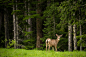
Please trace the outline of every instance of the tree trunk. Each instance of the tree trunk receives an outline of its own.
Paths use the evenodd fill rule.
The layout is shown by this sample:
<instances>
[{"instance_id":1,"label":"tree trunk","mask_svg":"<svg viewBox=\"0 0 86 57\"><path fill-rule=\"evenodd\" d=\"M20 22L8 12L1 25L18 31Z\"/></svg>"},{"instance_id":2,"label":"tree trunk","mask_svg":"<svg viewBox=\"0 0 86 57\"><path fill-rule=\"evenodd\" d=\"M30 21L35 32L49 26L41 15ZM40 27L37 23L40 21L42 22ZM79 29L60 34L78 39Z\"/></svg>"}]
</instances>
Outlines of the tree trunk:
<instances>
[{"instance_id":1,"label":"tree trunk","mask_svg":"<svg viewBox=\"0 0 86 57\"><path fill-rule=\"evenodd\" d=\"M76 33L76 25L74 23L73 28L73 33L74 37L73 35L74 46L74 50L77 50L77 44Z\"/></svg>"},{"instance_id":2,"label":"tree trunk","mask_svg":"<svg viewBox=\"0 0 86 57\"><path fill-rule=\"evenodd\" d=\"M2 20L2 12L0 12L0 32L1 32Z\"/></svg>"},{"instance_id":3,"label":"tree trunk","mask_svg":"<svg viewBox=\"0 0 86 57\"><path fill-rule=\"evenodd\" d=\"M25 2L25 10L24 15L25 17L29 14L27 14L28 10L27 1L25 0L24 4ZM28 30L27 26L25 26L26 29L24 30L28 32ZM28 39L28 35L24 37L26 38L24 39ZM28 20L25 21L28 23Z\"/></svg>"},{"instance_id":4,"label":"tree trunk","mask_svg":"<svg viewBox=\"0 0 86 57\"><path fill-rule=\"evenodd\" d=\"M50 0L47 0L47 7L50 6Z\"/></svg>"},{"instance_id":5,"label":"tree trunk","mask_svg":"<svg viewBox=\"0 0 86 57\"><path fill-rule=\"evenodd\" d=\"M32 25L31 18L29 18L28 21L28 23L30 27L28 28L28 32L31 32L33 30L31 29ZM28 2L28 16L30 16L30 4ZM28 37L30 40L31 35L29 35ZM29 2L30 0L27 1Z\"/></svg>"},{"instance_id":6,"label":"tree trunk","mask_svg":"<svg viewBox=\"0 0 86 57\"><path fill-rule=\"evenodd\" d=\"M79 23L81 19L81 9L79 7ZM82 35L82 28L80 23L80 35L81 37ZM80 42L80 51L82 51L82 44ZM82 41L82 37L80 39L80 41Z\"/></svg>"},{"instance_id":7,"label":"tree trunk","mask_svg":"<svg viewBox=\"0 0 86 57\"><path fill-rule=\"evenodd\" d=\"M13 17L13 27L14 31L13 29L14 33L14 38L15 44L14 42L14 47L16 50L16 17L14 12ZM13 5L13 12L15 9L15 5Z\"/></svg>"},{"instance_id":8,"label":"tree trunk","mask_svg":"<svg viewBox=\"0 0 86 57\"><path fill-rule=\"evenodd\" d=\"M53 34L55 38L55 18L53 13L53 25L54 23L53 28ZM54 4L54 0L53 0L53 4ZM53 7L53 9L54 9L54 8Z\"/></svg>"},{"instance_id":9,"label":"tree trunk","mask_svg":"<svg viewBox=\"0 0 86 57\"><path fill-rule=\"evenodd\" d=\"M70 11L69 18L68 23L69 21L68 26L68 51L72 51L72 26L70 22L71 18L71 13ZM69 4L69 8L70 6L69 11L71 9L70 5L71 7L71 4Z\"/></svg>"},{"instance_id":10,"label":"tree trunk","mask_svg":"<svg viewBox=\"0 0 86 57\"><path fill-rule=\"evenodd\" d=\"M50 0L47 0L47 7L49 7L51 2ZM45 18L49 18L49 14L48 16ZM48 35L50 32L51 31L48 31ZM50 34L49 36L51 36ZM53 20L54 20L54 19L53 18Z\"/></svg>"},{"instance_id":11,"label":"tree trunk","mask_svg":"<svg viewBox=\"0 0 86 57\"><path fill-rule=\"evenodd\" d=\"M18 17L16 15L16 44L17 44L16 48L18 48L18 40L19 36L18 29ZM18 10L17 7L17 0L16 1L16 10Z\"/></svg>"},{"instance_id":12,"label":"tree trunk","mask_svg":"<svg viewBox=\"0 0 86 57\"><path fill-rule=\"evenodd\" d=\"M41 47L41 43L40 38L42 38L42 19L41 19L37 17L36 19L36 23L37 35L36 48L40 48ZM37 3L37 8L36 13L40 15L41 17L41 14L40 3ZM37 1L39 2L40 0Z\"/></svg>"},{"instance_id":13,"label":"tree trunk","mask_svg":"<svg viewBox=\"0 0 86 57\"><path fill-rule=\"evenodd\" d=\"M69 22L68 27L68 51L72 51L72 26Z\"/></svg>"},{"instance_id":14,"label":"tree trunk","mask_svg":"<svg viewBox=\"0 0 86 57\"><path fill-rule=\"evenodd\" d=\"M53 15L53 24L54 22L53 31L54 33L53 34L55 38L55 22L54 13Z\"/></svg>"},{"instance_id":15,"label":"tree trunk","mask_svg":"<svg viewBox=\"0 0 86 57\"><path fill-rule=\"evenodd\" d=\"M83 36L82 35L82 31L81 24L80 25L80 36ZM80 45L80 51L82 51L82 44L81 42ZM82 43L82 37L80 39L80 40Z\"/></svg>"},{"instance_id":16,"label":"tree trunk","mask_svg":"<svg viewBox=\"0 0 86 57\"><path fill-rule=\"evenodd\" d=\"M5 48L7 48L7 44L9 39L8 36L8 18L7 14L8 16L7 12L8 14L7 9L8 8L4 8L4 20L5 32Z\"/></svg>"}]
</instances>

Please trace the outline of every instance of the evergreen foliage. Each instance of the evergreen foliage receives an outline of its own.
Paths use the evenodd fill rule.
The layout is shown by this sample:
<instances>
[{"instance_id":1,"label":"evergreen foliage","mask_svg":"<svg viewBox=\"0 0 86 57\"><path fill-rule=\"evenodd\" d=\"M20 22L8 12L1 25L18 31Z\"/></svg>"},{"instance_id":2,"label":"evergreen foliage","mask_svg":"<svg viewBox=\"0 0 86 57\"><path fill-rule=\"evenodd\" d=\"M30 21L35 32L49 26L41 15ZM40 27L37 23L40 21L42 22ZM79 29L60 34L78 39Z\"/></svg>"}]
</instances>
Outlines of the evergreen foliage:
<instances>
[{"instance_id":1,"label":"evergreen foliage","mask_svg":"<svg viewBox=\"0 0 86 57\"><path fill-rule=\"evenodd\" d=\"M37 24L36 26L37 22L37 18L40 18L38 19L42 21L39 21L39 24L43 24L41 25L42 29L39 31L43 31L39 33L43 35L40 39L41 48L39 49L45 49L45 42L47 38L56 39L56 36L54 35L59 34L57 35L63 34L63 35L60 40L60 41L57 46L57 49L61 51L69 49L68 48L68 23L72 24L72 25L76 24L77 36L77 45L79 49L81 42L82 44L83 50L85 49L86 51L86 28L85 30L86 26L86 1L84 0L77 0L79 1L73 0L74 1L70 0L42 0L38 1L34 0L17 0L17 2L14 0L3 0L5 1L0 0L0 21L3 23L0 23L0 47L5 47L5 45L4 45L6 40L5 37L5 29L4 24L5 26L4 14L7 13L7 15L8 19L6 19L8 24L8 28L7 28L9 32L8 31L9 36L9 40L7 40L7 48L12 48L14 44L15 40L14 42L14 38L13 31L14 33L13 26L13 16L11 15L15 14L15 15L18 19L18 29L19 35L18 46L22 46L27 49L32 49L36 48L37 36ZM80 36L80 27L78 26L82 25L82 36ZM30 17L31 19L32 25L28 24L27 19L28 21ZM28 32L27 29L28 28L32 28L32 31ZM13 12L13 5L15 5L15 9ZM41 13L37 13L37 8L40 12ZM29 7L30 11L28 13L28 9ZM82 40L79 39L82 37ZM6 11L4 10L6 7ZM16 7L17 4L17 9ZM18 47L21 48L23 47ZM25 7L26 5L26 9ZM48 4L50 5L47 5Z\"/></svg>"}]
</instances>

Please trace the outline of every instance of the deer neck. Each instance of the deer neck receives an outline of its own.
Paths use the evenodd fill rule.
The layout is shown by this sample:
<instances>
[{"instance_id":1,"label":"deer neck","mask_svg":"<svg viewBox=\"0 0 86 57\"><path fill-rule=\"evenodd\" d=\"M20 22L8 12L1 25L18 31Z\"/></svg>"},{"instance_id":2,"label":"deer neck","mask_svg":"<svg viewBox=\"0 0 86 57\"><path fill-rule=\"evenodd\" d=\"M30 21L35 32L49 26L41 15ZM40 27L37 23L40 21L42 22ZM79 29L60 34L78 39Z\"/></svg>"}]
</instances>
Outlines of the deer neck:
<instances>
[{"instance_id":1,"label":"deer neck","mask_svg":"<svg viewBox=\"0 0 86 57\"><path fill-rule=\"evenodd\" d=\"M56 41L58 42L56 43L58 43L60 39L58 37Z\"/></svg>"}]
</instances>

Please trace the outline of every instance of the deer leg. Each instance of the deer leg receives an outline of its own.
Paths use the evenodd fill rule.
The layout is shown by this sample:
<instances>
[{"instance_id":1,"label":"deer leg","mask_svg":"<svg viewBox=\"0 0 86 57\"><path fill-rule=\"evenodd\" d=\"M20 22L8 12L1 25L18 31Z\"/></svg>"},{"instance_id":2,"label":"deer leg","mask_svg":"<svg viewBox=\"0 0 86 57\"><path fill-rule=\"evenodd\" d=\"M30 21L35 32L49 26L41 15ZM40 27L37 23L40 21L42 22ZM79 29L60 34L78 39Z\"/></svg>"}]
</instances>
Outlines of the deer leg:
<instances>
[{"instance_id":1,"label":"deer leg","mask_svg":"<svg viewBox=\"0 0 86 57\"><path fill-rule=\"evenodd\" d=\"M57 51L57 46L55 46L55 50Z\"/></svg>"},{"instance_id":2,"label":"deer leg","mask_svg":"<svg viewBox=\"0 0 86 57\"><path fill-rule=\"evenodd\" d=\"M47 50L47 41L46 43L46 52Z\"/></svg>"},{"instance_id":3,"label":"deer leg","mask_svg":"<svg viewBox=\"0 0 86 57\"><path fill-rule=\"evenodd\" d=\"M49 44L48 50L50 50L50 46Z\"/></svg>"},{"instance_id":4,"label":"deer leg","mask_svg":"<svg viewBox=\"0 0 86 57\"><path fill-rule=\"evenodd\" d=\"M54 51L54 47L52 47L53 52Z\"/></svg>"}]
</instances>

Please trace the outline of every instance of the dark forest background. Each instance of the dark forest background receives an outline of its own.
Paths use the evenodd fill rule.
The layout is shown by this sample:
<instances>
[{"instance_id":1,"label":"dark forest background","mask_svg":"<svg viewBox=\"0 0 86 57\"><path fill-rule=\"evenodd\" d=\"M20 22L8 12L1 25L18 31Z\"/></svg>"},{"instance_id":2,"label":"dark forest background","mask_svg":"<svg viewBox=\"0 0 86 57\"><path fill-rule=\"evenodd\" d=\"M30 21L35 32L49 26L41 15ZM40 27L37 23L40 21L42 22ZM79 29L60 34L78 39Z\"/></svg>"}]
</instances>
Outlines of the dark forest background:
<instances>
[{"instance_id":1,"label":"dark forest background","mask_svg":"<svg viewBox=\"0 0 86 57\"><path fill-rule=\"evenodd\" d=\"M86 0L0 0L0 47L3 48L13 48L18 49L16 48L33 49L40 49L44 50L46 45L45 42L47 38L56 39L55 33L56 34L60 35L63 34L63 35L60 40L60 41L57 46L57 49L60 51L64 51L69 50L67 51L78 50L85 50L86 52Z\"/></svg>"}]
</instances>

